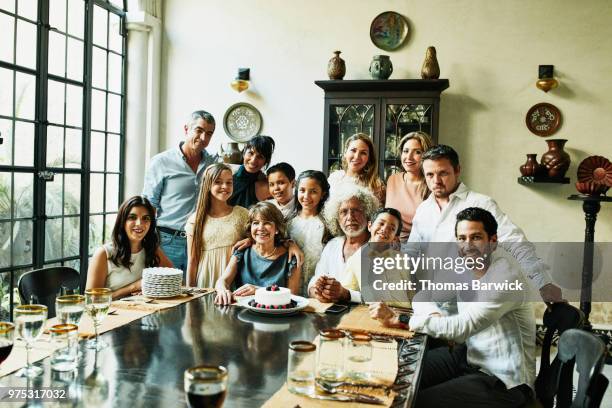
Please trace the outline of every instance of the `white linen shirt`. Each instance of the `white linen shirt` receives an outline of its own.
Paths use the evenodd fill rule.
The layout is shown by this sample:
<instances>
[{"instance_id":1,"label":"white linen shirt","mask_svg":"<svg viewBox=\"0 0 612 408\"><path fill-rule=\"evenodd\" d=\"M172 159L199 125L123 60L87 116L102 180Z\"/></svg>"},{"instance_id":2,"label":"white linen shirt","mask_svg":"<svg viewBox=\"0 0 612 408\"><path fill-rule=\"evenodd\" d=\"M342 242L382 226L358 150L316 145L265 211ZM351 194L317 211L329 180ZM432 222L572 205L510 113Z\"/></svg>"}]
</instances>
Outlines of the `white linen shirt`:
<instances>
[{"instance_id":1,"label":"white linen shirt","mask_svg":"<svg viewBox=\"0 0 612 408\"><path fill-rule=\"evenodd\" d=\"M536 254L534 245L528 241L522 230L514 224L506 214L501 210L493 199L485 195L471 191L464 183L460 183L456 191L449 196L449 203L441 210L432 194L418 206L413 221L412 229L408 241L401 247L405 252L412 253L415 249L411 243L450 242L456 242L455 229L456 217L459 212L469 207L478 207L489 211L494 217L498 224L498 240L500 245L516 259L527 276L535 287L539 289L552 282L547 272L548 267Z\"/></svg>"},{"instance_id":2,"label":"white linen shirt","mask_svg":"<svg viewBox=\"0 0 612 408\"><path fill-rule=\"evenodd\" d=\"M343 248L345 240L344 236L334 238L327 243L322 252L319 261L316 266L315 273L308 283L308 291L314 285L319 276L328 276L342 282L348 279L349 271L346 270L346 262L343 253ZM361 293L358 291L349 289L350 296L353 303L361 303Z\"/></svg>"},{"instance_id":3,"label":"white linen shirt","mask_svg":"<svg viewBox=\"0 0 612 408\"><path fill-rule=\"evenodd\" d=\"M534 388L535 375L535 321L530 303L517 301L516 295L509 292L497 291L494 299L490 299L486 302L463 302L459 298L457 303L458 314L440 317L431 316L430 313L437 311L434 302L417 302L418 293L413 302L414 313L409 322L410 330L467 344L467 361L487 374L497 376L509 389L524 384ZM484 276L480 278L480 282L500 282L506 279L523 281L520 272L507 257L511 256L499 247L492 255L492 262ZM486 295L492 295L489 290Z\"/></svg>"}]
</instances>

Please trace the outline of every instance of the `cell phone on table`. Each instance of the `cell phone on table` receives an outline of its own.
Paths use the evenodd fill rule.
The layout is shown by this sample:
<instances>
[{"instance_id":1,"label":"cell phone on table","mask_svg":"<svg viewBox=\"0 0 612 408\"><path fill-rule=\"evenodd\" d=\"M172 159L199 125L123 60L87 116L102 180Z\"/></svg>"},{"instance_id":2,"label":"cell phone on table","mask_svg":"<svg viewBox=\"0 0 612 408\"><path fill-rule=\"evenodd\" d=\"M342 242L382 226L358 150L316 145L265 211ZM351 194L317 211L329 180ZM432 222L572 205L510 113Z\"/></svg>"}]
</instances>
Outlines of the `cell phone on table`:
<instances>
[{"instance_id":1,"label":"cell phone on table","mask_svg":"<svg viewBox=\"0 0 612 408\"><path fill-rule=\"evenodd\" d=\"M348 306L347 305L339 304L334 304L328 308L325 312L325 313L332 314L338 314L343 312L347 310L348 308Z\"/></svg>"}]
</instances>

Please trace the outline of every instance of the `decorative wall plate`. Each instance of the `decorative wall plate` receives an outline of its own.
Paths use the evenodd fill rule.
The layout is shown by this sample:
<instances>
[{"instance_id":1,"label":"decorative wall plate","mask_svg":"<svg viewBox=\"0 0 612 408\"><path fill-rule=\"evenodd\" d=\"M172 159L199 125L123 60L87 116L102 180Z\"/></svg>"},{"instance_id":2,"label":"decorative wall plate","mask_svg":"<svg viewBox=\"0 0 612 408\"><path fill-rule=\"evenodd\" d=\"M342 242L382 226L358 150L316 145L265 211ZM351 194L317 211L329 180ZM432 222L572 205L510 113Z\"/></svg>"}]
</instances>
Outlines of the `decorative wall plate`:
<instances>
[{"instance_id":1,"label":"decorative wall plate","mask_svg":"<svg viewBox=\"0 0 612 408\"><path fill-rule=\"evenodd\" d=\"M231 139L237 142L246 142L255 136L259 135L262 128L263 121L260 112L251 104L240 102L229 107L224 115L223 126L226 133Z\"/></svg>"},{"instance_id":2,"label":"decorative wall plate","mask_svg":"<svg viewBox=\"0 0 612 408\"><path fill-rule=\"evenodd\" d=\"M606 158L602 156L589 156L580 163L577 171L578 181L584 183L592 183L604 185L608 187L612 187L612 163Z\"/></svg>"},{"instance_id":3,"label":"decorative wall plate","mask_svg":"<svg viewBox=\"0 0 612 408\"><path fill-rule=\"evenodd\" d=\"M527 128L533 133L542 137L546 137L556 133L560 126L562 117L561 113L557 107L548 103L538 103L530 108L525 119Z\"/></svg>"},{"instance_id":4,"label":"decorative wall plate","mask_svg":"<svg viewBox=\"0 0 612 408\"><path fill-rule=\"evenodd\" d=\"M379 48L388 51L393 51L400 47L405 41L409 34L409 26L405 17L395 12L389 11L380 14L372 21L370 29L370 37L373 43Z\"/></svg>"}]
</instances>

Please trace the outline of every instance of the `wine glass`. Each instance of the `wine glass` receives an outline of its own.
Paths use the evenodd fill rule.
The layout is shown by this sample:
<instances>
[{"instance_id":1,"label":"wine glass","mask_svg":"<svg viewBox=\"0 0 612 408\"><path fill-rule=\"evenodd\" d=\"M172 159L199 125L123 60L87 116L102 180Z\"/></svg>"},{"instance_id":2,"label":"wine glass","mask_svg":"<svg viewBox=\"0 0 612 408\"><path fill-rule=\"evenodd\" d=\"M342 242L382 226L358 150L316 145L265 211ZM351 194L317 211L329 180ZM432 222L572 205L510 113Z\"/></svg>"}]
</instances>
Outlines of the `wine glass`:
<instances>
[{"instance_id":1,"label":"wine glass","mask_svg":"<svg viewBox=\"0 0 612 408\"><path fill-rule=\"evenodd\" d=\"M78 326L85 308L85 296L76 294L66 295L56 297L56 314L61 323L68 324L74 324Z\"/></svg>"},{"instance_id":2,"label":"wine glass","mask_svg":"<svg viewBox=\"0 0 612 408\"><path fill-rule=\"evenodd\" d=\"M38 376L43 372L42 368L33 365L30 361L30 351L34 343L42 334L44 330L44 326L47 319L48 311L47 306L34 304L35 305L23 305L19 306L14 309L15 323L18 335L26 342L26 357L27 365L16 373L17 376L22 377L33 378Z\"/></svg>"},{"instance_id":3,"label":"wine glass","mask_svg":"<svg viewBox=\"0 0 612 408\"><path fill-rule=\"evenodd\" d=\"M6 360L10 354L12 350L13 346L15 325L9 322L0 322L0 364Z\"/></svg>"},{"instance_id":4,"label":"wine glass","mask_svg":"<svg viewBox=\"0 0 612 408\"><path fill-rule=\"evenodd\" d=\"M109 310L112 299L112 291L108 288L94 288L85 290L85 309L87 313L93 320L94 326L95 337L87 342L86 347L98 351L108 346L103 340L98 339L98 332L99 326L107 314Z\"/></svg>"}]
</instances>

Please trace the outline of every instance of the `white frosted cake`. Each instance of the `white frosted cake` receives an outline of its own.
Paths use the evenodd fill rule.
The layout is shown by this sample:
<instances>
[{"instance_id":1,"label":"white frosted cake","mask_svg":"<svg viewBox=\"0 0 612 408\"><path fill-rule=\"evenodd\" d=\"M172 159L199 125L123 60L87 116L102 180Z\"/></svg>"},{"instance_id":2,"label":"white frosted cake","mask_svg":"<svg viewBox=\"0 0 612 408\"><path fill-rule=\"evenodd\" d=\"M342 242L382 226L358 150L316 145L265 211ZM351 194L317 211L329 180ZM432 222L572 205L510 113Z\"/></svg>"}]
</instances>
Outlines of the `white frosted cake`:
<instances>
[{"instance_id":1,"label":"white frosted cake","mask_svg":"<svg viewBox=\"0 0 612 408\"><path fill-rule=\"evenodd\" d=\"M284 309L294 307L295 303L291 298L291 293L289 289L284 287L280 287L276 285L272 285L264 288L257 289L254 296L254 299L249 302L250 305L254 307L269 309Z\"/></svg>"}]
</instances>

